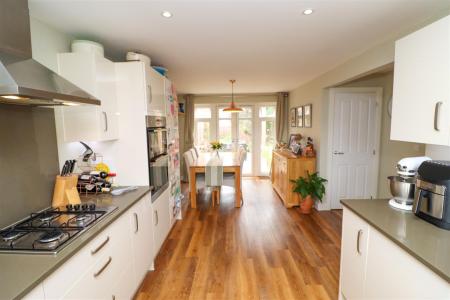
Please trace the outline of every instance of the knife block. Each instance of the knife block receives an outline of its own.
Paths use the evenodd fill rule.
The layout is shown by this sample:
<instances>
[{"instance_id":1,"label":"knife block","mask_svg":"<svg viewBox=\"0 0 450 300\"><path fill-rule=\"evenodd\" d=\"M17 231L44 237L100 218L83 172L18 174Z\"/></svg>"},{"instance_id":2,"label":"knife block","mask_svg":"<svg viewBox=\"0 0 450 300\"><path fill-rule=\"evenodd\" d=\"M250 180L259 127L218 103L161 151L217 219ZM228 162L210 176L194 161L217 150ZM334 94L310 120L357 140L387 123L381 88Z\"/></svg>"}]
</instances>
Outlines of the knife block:
<instances>
[{"instance_id":1,"label":"knife block","mask_svg":"<svg viewBox=\"0 0 450 300\"><path fill-rule=\"evenodd\" d=\"M64 206L68 204L77 204L81 203L77 188L78 175L74 175L64 176L57 175L54 189L52 205L54 207Z\"/></svg>"}]
</instances>

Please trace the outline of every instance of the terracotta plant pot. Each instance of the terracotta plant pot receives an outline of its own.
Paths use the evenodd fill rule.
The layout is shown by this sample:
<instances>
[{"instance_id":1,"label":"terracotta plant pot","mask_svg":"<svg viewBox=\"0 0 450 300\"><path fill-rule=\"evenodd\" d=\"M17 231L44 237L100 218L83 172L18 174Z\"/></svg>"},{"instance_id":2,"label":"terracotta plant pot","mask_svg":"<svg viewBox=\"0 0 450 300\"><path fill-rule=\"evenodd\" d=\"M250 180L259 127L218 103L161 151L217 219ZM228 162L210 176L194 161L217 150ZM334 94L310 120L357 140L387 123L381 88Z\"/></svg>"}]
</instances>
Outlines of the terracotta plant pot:
<instances>
[{"instance_id":1,"label":"terracotta plant pot","mask_svg":"<svg viewBox=\"0 0 450 300\"><path fill-rule=\"evenodd\" d=\"M309 195L305 198L301 199L300 204L300 210L302 214L310 214L312 210L312 205L313 207L314 202L311 196Z\"/></svg>"}]
</instances>

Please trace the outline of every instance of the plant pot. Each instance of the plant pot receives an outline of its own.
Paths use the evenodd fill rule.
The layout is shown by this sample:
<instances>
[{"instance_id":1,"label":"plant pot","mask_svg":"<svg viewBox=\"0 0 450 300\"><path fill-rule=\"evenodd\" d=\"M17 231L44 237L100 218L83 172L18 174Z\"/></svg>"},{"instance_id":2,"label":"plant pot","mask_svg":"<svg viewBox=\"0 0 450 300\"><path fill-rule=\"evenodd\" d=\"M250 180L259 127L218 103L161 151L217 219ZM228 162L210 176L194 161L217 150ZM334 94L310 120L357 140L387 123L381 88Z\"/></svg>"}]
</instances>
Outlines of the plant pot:
<instances>
[{"instance_id":1,"label":"plant pot","mask_svg":"<svg viewBox=\"0 0 450 300\"><path fill-rule=\"evenodd\" d=\"M313 207L314 202L311 196L309 195L305 198L301 199L300 204L300 210L302 214L310 214L312 210L312 205Z\"/></svg>"}]
</instances>

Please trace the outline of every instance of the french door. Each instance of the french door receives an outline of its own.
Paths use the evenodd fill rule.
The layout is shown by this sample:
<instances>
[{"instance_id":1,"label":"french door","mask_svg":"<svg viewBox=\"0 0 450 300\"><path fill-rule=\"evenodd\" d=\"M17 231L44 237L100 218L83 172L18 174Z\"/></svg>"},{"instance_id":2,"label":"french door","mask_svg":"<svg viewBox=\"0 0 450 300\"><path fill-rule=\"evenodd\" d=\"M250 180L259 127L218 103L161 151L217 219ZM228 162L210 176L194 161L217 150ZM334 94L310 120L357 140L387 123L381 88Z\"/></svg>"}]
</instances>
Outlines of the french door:
<instances>
[{"instance_id":1,"label":"french door","mask_svg":"<svg viewBox=\"0 0 450 300\"><path fill-rule=\"evenodd\" d=\"M225 151L236 151L241 146L247 150L247 157L243 166L243 175L250 176L265 176L269 175L272 156L271 153L275 145L275 113L276 105L271 103L267 104L239 105L244 111L232 114L223 111L224 106L217 106L218 125L217 132L217 139L225 145Z\"/></svg>"}]
</instances>

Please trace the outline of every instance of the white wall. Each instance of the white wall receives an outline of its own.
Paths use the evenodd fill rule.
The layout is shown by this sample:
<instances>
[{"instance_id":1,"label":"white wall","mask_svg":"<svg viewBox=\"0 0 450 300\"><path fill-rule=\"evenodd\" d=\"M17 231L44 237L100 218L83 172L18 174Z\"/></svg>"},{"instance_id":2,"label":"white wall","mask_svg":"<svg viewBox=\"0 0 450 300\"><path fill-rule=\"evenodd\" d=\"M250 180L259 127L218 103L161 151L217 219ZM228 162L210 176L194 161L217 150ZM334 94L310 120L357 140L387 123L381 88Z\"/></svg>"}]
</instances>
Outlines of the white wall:
<instances>
[{"instance_id":1,"label":"white wall","mask_svg":"<svg viewBox=\"0 0 450 300\"><path fill-rule=\"evenodd\" d=\"M430 157L435 160L450 160L450 147L446 146L432 145L426 145L426 155Z\"/></svg>"}]
</instances>

